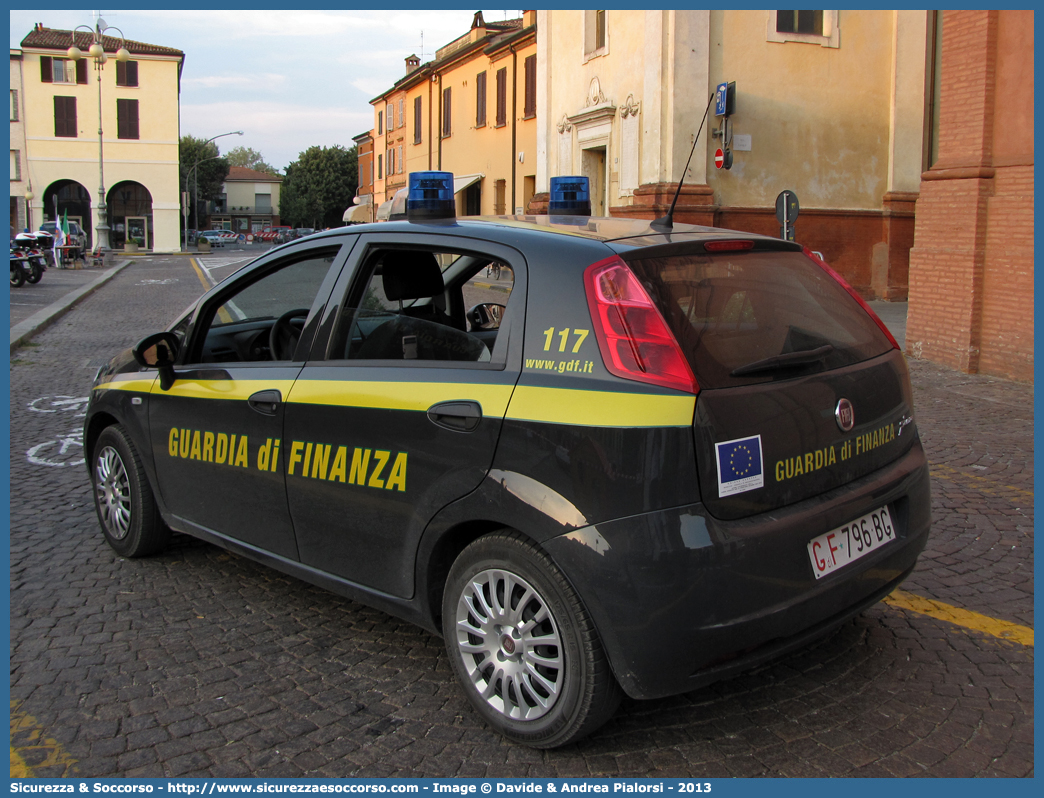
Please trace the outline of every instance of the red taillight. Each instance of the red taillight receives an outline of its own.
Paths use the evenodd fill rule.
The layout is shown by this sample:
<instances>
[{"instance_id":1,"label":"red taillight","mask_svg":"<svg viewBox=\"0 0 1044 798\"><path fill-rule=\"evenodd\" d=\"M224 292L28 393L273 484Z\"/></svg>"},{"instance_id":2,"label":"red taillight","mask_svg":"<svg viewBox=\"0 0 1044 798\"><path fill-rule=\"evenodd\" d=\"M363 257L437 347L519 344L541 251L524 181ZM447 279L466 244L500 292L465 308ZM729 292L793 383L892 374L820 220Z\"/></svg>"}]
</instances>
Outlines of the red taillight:
<instances>
[{"instance_id":1,"label":"red taillight","mask_svg":"<svg viewBox=\"0 0 1044 798\"><path fill-rule=\"evenodd\" d=\"M808 248L804 246L803 253L821 267L847 291L859 304L863 309L875 322L886 336L894 349L901 350L899 344L883 322L852 287L834 270L821 258Z\"/></svg>"},{"instance_id":2,"label":"red taillight","mask_svg":"<svg viewBox=\"0 0 1044 798\"><path fill-rule=\"evenodd\" d=\"M633 273L618 256L588 266L584 275L587 297L597 339L605 366L610 373L620 377L696 394L699 390L695 377L676 340L659 311Z\"/></svg>"},{"instance_id":3,"label":"red taillight","mask_svg":"<svg viewBox=\"0 0 1044 798\"><path fill-rule=\"evenodd\" d=\"M753 249L754 243L752 240L720 240L718 241L708 241L704 243L704 249L709 252L738 251Z\"/></svg>"}]
</instances>

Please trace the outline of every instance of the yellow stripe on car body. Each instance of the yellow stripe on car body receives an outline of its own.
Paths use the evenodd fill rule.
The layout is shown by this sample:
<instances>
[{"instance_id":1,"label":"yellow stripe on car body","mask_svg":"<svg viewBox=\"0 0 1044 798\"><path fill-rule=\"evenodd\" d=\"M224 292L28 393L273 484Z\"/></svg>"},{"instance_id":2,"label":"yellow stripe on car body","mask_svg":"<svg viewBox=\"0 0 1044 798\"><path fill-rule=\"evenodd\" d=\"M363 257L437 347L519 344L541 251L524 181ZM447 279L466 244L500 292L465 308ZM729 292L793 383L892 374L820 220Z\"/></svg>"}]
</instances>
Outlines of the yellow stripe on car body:
<instances>
[{"instance_id":1,"label":"yellow stripe on car body","mask_svg":"<svg viewBox=\"0 0 1044 798\"><path fill-rule=\"evenodd\" d=\"M673 395L563 389L519 385L515 391L507 417L513 420L584 426L620 428L688 427L693 424L696 396L681 394Z\"/></svg>"},{"instance_id":2,"label":"yellow stripe on car body","mask_svg":"<svg viewBox=\"0 0 1044 798\"><path fill-rule=\"evenodd\" d=\"M487 416L504 417L514 386L510 384L415 382L317 380L298 380L287 401L299 404L306 404L425 412L433 405L448 401L475 401L481 405L483 414Z\"/></svg>"},{"instance_id":3,"label":"yellow stripe on car body","mask_svg":"<svg viewBox=\"0 0 1044 798\"><path fill-rule=\"evenodd\" d=\"M199 380L180 376L169 390L164 391L156 384L153 393L182 398L237 400L244 401L257 392L267 390L278 390L286 397L294 384L294 379L262 379L240 380L231 379Z\"/></svg>"},{"instance_id":4,"label":"yellow stripe on car body","mask_svg":"<svg viewBox=\"0 0 1044 798\"><path fill-rule=\"evenodd\" d=\"M115 390L144 393L150 393L156 380L156 374L144 378L137 374L132 375L121 375L113 378L108 382L94 386L93 391L110 390Z\"/></svg>"},{"instance_id":5,"label":"yellow stripe on car body","mask_svg":"<svg viewBox=\"0 0 1044 798\"><path fill-rule=\"evenodd\" d=\"M228 379L202 380L180 377L168 391L162 391L155 379L116 379L94 388L156 393L183 398L243 400L262 390L279 390L287 403L425 412L435 404L450 401L474 401L481 404L483 415L513 420L594 427L625 428L686 427L693 423L695 396L633 393L458 382L397 382L393 381Z\"/></svg>"}]
</instances>

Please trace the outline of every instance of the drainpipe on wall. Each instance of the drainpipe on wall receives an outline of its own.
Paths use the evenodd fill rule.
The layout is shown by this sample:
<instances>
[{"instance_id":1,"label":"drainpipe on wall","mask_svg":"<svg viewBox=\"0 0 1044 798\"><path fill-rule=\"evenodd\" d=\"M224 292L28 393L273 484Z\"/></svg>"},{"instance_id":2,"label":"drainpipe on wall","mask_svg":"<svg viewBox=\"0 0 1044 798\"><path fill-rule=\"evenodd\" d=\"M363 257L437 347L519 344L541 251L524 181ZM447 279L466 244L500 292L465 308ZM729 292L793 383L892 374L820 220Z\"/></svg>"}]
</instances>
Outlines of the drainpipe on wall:
<instances>
[{"instance_id":1,"label":"drainpipe on wall","mask_svg":"<svg viewBox=\"0 0 1044 798\"><path fill-rule=\"evenodd\" d=\"M511 203L509 215L514 215L516 206L515 202L516 194L516 182L517 170L515 165L516 161L517 143L517 53L512 43L510 47L512 54L512 115L511 154L510 158L511 170Z\"/></svg>"},{"instance_id":2,"label":"drainpipe on wall","mask_svg":"<svg viewBox=\"0 0 1044 798\"><path fill-rule=\"evenodd\" d=\"M429 95L427 128L428 126L428 170L432 171L432 120L433 116L432 109L432 86L436 78L434 71L428 79Z\"/></svg>"},{"instance_id":3,"label":"drainpipe on wall","mask_svg":"<svg viewBox=\"0 0 1044 798\"><path fill-rule=\"evenodd\" d=\"M439 110L438 121L438 153L437 170L442 171L442 136L441 132L443 128L443 111L441 85L441 75L436 72L434 80L438 81L437 97Z\"/></svg>"}]
</instances>

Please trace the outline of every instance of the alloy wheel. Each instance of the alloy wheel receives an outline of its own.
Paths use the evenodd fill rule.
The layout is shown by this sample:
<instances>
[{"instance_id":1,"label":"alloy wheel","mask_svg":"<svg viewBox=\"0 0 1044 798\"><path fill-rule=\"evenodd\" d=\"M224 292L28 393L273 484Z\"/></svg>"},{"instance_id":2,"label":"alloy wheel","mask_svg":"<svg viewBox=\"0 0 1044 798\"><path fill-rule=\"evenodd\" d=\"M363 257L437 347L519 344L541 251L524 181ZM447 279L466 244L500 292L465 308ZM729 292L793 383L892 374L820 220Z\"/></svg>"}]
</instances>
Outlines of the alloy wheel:
<instances>
[{"instance_id":1,"label":"alloy wheel","mask_svg":"<svg viewBox=\"0 0 1044 798\"><path fill-rule=\"evenodd\" d=\"M468 583L458 599L456 615L457 645L466 671L474 688L491 707L510 718L518 720L534 720L548 713L559 698L565 682L565 662L558 627L547 602L532 585L517 575L503 569L489 569L476 574Z\"/></svg>"},{"instance_id":2,"label":"alloy wheel","mask_svg":"<svg viewBox=\"0 0 1044 798\"><path fill-rule=\"evenodd\" d=\"M123 540L129 532L131 520L131 498L129 477L119 453L111 446L105 446L98 454L96 462L96 498L102 520L111 537L117 540Z\"/></svg>"}]
</instances>

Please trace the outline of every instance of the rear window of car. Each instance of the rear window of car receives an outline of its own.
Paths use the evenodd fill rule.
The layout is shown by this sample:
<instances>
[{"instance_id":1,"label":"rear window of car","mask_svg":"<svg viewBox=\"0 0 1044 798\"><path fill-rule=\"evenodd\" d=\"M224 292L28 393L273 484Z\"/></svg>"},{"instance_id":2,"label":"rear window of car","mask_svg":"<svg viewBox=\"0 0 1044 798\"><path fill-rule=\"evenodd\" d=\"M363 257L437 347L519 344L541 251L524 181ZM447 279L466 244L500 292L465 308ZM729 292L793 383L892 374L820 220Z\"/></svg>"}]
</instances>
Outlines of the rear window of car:
<instances>
[{"instance_id":1,"label":"rear window of car","mask_svg":"<svg viewBox=\"0 0 1044 798\"><path fill-rule=\"evenodd\" d=\"M708 254L690 254L628 261L665 317L690 364L701 387L714 388L785 379L860 362L888 352L892 345L879 327L842 286L807 256L797 252L746 251Z\"/></svg>"}]
</instances>

